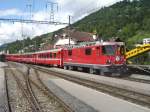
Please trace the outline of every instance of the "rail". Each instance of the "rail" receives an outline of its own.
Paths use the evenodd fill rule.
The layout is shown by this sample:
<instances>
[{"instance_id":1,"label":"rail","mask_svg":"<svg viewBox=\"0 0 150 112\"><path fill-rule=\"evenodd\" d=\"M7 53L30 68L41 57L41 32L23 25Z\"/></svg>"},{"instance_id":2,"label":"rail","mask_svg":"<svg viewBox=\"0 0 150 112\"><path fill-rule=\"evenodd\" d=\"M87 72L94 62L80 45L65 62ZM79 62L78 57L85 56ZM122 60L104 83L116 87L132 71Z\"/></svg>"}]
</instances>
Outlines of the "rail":
<instances>
[{"instance_id":1,"label":"rail","mask_svg":"<svg viewBox=\"0 0 150 112\"><path fill-rule=\"evenodd\" d=\"M54 99L62 105L65 111L66 112L73 112L73 110L64 102L58 97L55 95L56 94L52 92L43 82L40 77L39 73L36 71L35 70L36 76L39 82L48 92L49 93L51 94Z\"/></svg>"},{"instance_id":2,"label":"rail","mask_svg":"<svg viewBox=\"0 0 150 112\"><path fill-rule=\"evenodd\" d=\"M4 107L8 109L5 109L5 112L12 112L10 101L9 94L8 84L8 80L7 76L6 69L4 68L5 82L5 89L6 93L7 105L8 106Z\"/></svg>"},{"instance_id":3,"label":"rail","mask_svg":"<svg viewBox=\"0 0 150 112\"><path fill-rule=\"evenodd\" d=\"M110 94L116 97L121 97L119 98L125 99L138 104L149 107L150 109L150 96L148 95L143 94L132 91L122 88L120 88L112 86L97 82L87 79L81 78L74 76L67 75L62 73L59 73L45 69L35 66L32 66L32 68L38 71L39 71L50 74L51 75L53 75L64 79L67 80L71 81L84 86L100 91L105 93Z\"/></svg>"},{"instance_id":4,"label":"rail","mask_svg":"<svg viewBox=\"0 0 150 112\"><path fill-rule=\"evenodd\" d=\"M150 65L128 65L128 67L136 69L144 72L145 74L150 75Z\"/></svg>"},{"instance_id":5,"label":"rail","mask_svg":"<svg viewBox=\"0 0 150 112\"><path fill-rule=\"evenodd\" d=\"M23 94L27 99L31 106L33 112L42 112L42 109L40 108L40 104L38 103L36 98L33 92L32 93L32 89L30 85L30 84L25 85L27 86L27 88L22 84L20 80L15 74L13 70L11 68L11 72L17 83L17 84L21 90ZM27 78L26 82L26 83L30 83L27 81L28 80Z\"/></svg>"},{"instance_id":6,"label":"rail","mask_svg":"<svg viewBox=\"0 0 150 112\"><path fill-rule=\"evenodd\" d=\"M20 74L23 74L24 79L26 79L26 83L28 83L28 85L29 87L27 88L31 88L31 84L30 86L29 84L33 83L32 84L38 88L36 89L39 89L41 91L51 99L53 99L59 103L63 108L65 112L74 112L67 104L58 97L55 95L56 94L52 92L43 82L40 77L39 73L35 71L36 76L38 80L38 84L29 77L30 73L30 68L28 65L27 74L28 74L26 78L26 74L24 74L21 70L17 69ZM40 83L41 87L39 85Z\"/></svg>"}]
</instances>

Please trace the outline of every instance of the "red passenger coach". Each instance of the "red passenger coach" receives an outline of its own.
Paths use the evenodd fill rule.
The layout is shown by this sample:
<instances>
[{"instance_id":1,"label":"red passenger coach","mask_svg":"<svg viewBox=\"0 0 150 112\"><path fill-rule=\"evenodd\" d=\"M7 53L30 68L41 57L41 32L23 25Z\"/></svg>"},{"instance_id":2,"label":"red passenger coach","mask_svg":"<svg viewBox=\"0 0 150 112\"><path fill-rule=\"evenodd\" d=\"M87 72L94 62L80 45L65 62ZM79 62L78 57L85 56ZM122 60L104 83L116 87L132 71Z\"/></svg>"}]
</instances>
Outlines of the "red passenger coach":
<instances>
[{"instance_id":1,"label":"red passenger coach","mask_svg":"<svg viewBox=\"0 0 150 112\"><path fill-rule=\"evenodd\" d=\"M127 68L125 64L126 64L126 60L124 54L125 56L125 50L124 43L122 42L102 42L104 43L99 43L94 45L78 47L70 48L65 49L64 52L64 68L67 69L82 69L87 71L87 70L91 73L96 73L105 74L107 73L112 75L114 73L118 75L120 75L120 73L125 73Z\"/></svg>"},{"instance_id":2,"label":"red passenger coach","mask_svg":"<svg viewBox=\"0 0 150 112\"><path fill-rule=\"evenodd\" d=\"M36 54L36 64L47 65L51 66L55 66L62 67L63 66L62 57L63 59L62 49L55 49L53 50L44 51L38 52Z\"/></svg>"}]
</instances>

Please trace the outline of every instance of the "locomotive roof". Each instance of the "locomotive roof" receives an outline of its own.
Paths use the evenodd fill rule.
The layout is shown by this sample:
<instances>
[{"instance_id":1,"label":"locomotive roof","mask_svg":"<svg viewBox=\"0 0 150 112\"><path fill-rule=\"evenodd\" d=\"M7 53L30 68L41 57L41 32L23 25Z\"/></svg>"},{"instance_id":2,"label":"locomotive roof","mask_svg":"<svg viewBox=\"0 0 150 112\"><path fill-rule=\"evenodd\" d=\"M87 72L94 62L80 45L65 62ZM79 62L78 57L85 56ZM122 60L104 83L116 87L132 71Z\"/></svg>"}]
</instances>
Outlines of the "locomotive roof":
<instances>
[{"instance_id":1,"label":"locomotive roof","mask_svg":"<svg viewBox=\"0 0 150 112\"><path fill-rule=\"evenodd\" d=\"M124 45L124 42L102 42L104 43L100 43L97 45Z\"/></svg>"},{"instance_id":2,"label":"locomotive roof","mask_svg":"<svg viewBox=\"0 0 150 112\"><path fill-rule=\"evenodd\" d=\"M80 45L78 45L66 46L66 48L70 49L75 48L88 47L93 46L97 46L110 45L124 45L124 42L104 42L96 41L98 42L94 42L84 43Z\"/></svg>"},{"instance_id":3,"label":"locomotive roof","mask_svg":"<svg viewBox=\"0 0 150 112\"><path fill-rule=\"evenodd\" d=\"M34 53L38 54L48 52L54 52L61 51L63 49L62 48L58 49L46 50L33 53L36 54Z\"/></svg>"}]
</instances>

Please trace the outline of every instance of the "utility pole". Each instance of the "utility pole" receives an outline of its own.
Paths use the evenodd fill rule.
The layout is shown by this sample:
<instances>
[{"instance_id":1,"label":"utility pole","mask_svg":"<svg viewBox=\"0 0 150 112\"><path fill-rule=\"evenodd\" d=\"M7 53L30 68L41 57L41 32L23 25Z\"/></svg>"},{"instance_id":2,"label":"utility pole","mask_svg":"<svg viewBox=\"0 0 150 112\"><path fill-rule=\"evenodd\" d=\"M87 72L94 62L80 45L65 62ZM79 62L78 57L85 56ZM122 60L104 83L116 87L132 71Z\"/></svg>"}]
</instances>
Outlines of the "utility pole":
<instances>
[{"instance_id":1,"label":"utility pole","mask_svg":"<svg viewBox=\"0 0 150 112\"><path fill-rule=\"evenodd\" d=\"M50 21L53 22L54 22L55 16L55 8L57 12L58 10L58 3L50 2L52 1L47 1L46 4L46 11L50 5Z\"/></svg>"},{"instance_id":2,"label":"utility pole","mask_svg":"<svg viewBox=\"0 0 150 112\"><path fill-rule=\"evenodd\" d=\"M26 5L27 11L29 7L29 20L31 20L33 16L33 6L34 0L32 3L32 0L28 0L28 3Z\"/></svg>"},{"instance_id":3,"label":"utility pole","mask_svg":"<svg viewBox=\"0 0 150 112\"><path fill-rule=\"evenodd\" d=\"M21 23L21 37L23 38L22 41L23 42L22 45L23 45L22 49L22 53L24 53L24 49L25 45L24 41L25 37L23 29L23 23Z\"/></svg>"},{"instance_id":4,"label":"utility pole","mask_svg":"<svg viewBox=\"0 0 150 112\"><path fill-rule=\"evenodd\" d=\"M36 52L37 48L37 44L35 39L34 44L34 52Z\"/></svg>"},{"instance_id":5,"label":"utility pole","mask_svg":"<svg viewBox=\"0 0 150 112\"><path fill-rule=\"evenodd\" d=\"M71 16L69 14L69 19L68 23L69 21L68 26L68 30L69 42L69 47L70 45L71 38L70 31L71 27L70 29L71 25Z\"/></svg>"}]
</instances>

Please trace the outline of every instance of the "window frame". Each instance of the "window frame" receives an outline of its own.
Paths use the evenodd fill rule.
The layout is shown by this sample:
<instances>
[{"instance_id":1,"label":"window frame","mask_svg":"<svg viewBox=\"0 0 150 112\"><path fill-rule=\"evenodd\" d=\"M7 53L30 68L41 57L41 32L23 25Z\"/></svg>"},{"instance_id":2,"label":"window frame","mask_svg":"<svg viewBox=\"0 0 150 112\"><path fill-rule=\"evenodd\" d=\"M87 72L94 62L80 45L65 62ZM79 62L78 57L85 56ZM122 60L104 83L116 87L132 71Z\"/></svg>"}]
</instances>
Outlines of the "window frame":
<instances>
[{"instance_id":1,"label":"window frame","mask_svg":"<svg viewBox=\"0 0 150 112\"><path fill-rule=\"evenodd\" d=\"M92 55L92 48L85 48L85 55L89 56Z\"/></svg>"}]
</instances>

